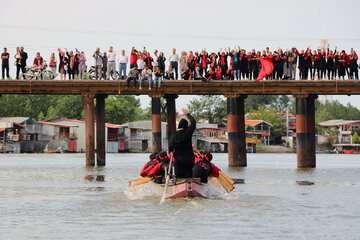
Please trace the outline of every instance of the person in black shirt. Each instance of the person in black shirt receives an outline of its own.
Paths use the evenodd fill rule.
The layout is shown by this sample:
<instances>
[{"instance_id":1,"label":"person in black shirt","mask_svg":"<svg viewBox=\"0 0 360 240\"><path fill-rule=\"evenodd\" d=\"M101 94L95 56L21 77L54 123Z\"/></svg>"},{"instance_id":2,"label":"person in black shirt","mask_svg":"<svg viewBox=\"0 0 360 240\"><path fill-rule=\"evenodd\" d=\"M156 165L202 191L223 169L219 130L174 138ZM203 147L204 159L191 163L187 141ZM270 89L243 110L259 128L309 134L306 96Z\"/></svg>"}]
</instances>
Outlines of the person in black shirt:
<instances>
[{"instance_id":1,"label":"person in black shirt","mask_svg":"<svg viewBox=\"0 0 360 240\"><path fill-rule=\"evenodd\" d=\"M9 53L7 52L7 48L4 48L4 51L1 56L2 62L2 79L5 79L5 70L6 72L6 77L9 78Z\"/></svg>"},{"instance_id":2,"label":"person in black shirt","mask_svg":"<svg viewBox=\"0 0 360 240\"><path fill-rule=\"evenodd\" d=\"M25 74L26 68L25 70L26 66L26 63L28 56L26 52L24 52L24 48L22 47L20 47L20 51L19 56L20 54L18 61L19 59L19 64L17 66L17 71L16 75L17 77L15 78L19 79L19 75L20 71L21 70L23 74L23 78L25 79L24 72Z\"/></svg>"}]
</instances>

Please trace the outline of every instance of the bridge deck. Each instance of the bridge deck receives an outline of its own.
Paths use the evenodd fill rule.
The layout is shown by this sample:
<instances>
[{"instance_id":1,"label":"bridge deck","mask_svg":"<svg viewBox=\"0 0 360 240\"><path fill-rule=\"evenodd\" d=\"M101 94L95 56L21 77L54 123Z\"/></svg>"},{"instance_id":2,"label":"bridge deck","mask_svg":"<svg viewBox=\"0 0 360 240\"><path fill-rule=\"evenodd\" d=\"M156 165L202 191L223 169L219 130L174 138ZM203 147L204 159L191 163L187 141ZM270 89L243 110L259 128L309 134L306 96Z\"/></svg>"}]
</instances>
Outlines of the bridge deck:
<instances>
[{"instance_id":1,"label":"bridge deck","mask_svg":"<svg viewBox=\"0 0 360 240\"><path fill-rule=\"evenodd\" d=\"M0 80L0 94L79 94L84 93L107 94L142 95L170 94L189 95L234 95L243 94L250 95L263 94L286 95L318 94L323 95L355 95L360 94L360 80L267 80L258 82L246 80L238 81L230 81L216 80L209 82L204 82L196 80L165 80L160 88L153 88L149 92L147 80L144 82L142 91L137 88L133 90L132 84L128 90L125 90L127 83L123 80L28 80Z\"/></svg>"}]
</instances>

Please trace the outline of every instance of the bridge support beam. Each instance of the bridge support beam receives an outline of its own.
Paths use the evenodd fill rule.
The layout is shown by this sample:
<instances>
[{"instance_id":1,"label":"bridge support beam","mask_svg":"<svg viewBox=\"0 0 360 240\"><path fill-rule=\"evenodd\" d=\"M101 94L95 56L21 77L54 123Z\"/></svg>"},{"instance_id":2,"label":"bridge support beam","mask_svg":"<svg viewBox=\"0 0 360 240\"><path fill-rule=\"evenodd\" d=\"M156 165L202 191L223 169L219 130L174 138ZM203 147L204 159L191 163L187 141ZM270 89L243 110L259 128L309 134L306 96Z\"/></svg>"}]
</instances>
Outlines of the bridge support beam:
<instances>
[{"instance_id":1,"label":"bridge support beam","mask_svg":"<svg viewBox=\"0 0 360 240\"><path fill-rule=\"evenodd\" d=\"M106 152L105 125L105 100L107 97L107 95L101 94L96 96L96 106L95 110L96 118L96 154L97 166L105 166L106 160Z\"/></svg>"},{"instance_id":2,"label":"bridge support beam","mask_svg":"<svg viewBox=\"0 0 360 240\"><path fill-rule=\"evenodd\" d=\"M85 143L86 149L86 166L95 166L95 160L94 139L94 94L90 93L85 93L87 94L83 94L85 101L85 137L86 145Z\"/></svg>"},{"instance_id":3,"label":"bridge support beam","mask_svg":"<svg viewBox=\"0 0 360 240\"><path fill-rule=\"evenodd\" d=\"M316 167L315 136L315 100L317 97L317 95L294 95L296 98L296 128L297 162L297 168L312 168Z\"/></svg>"},{"instance_id":4,"label":"bridge support beam","mask_svg":"<svg viewBox=\"0 0 360 240\"><path fill-rule=\"evenodd\" d=\"M159 97L152 97L152 151L155 152L159 152L162 150L161 133L161 98Z\"/></svg>"},{"instance_id":5,"label":"bridge support beam","mask_svg":"<svg viewBox=\"0 0 360 240\"><path fill-rule=\"evenodd\" d=\"M165 98L167 102L166 106L167 120L167 128L168 144L168 148L170 145L170 141L172 136L176 131L176 97L177 99L178 95L165 95L164 98Z\"/></svg>"},{"instance_id":6,"label":"bridge support beam","mask_svg":"<svg viewBox=\"0 0 360 240\"><path fill-rule=\"evenodd\" d=\"M247 96L233 95L225 95L227 98L227 109L228 131L228 165L231 167L243 167L247 166L246 144L245 131L245 127L244 100Z\"/></svg>"}]
</instances>

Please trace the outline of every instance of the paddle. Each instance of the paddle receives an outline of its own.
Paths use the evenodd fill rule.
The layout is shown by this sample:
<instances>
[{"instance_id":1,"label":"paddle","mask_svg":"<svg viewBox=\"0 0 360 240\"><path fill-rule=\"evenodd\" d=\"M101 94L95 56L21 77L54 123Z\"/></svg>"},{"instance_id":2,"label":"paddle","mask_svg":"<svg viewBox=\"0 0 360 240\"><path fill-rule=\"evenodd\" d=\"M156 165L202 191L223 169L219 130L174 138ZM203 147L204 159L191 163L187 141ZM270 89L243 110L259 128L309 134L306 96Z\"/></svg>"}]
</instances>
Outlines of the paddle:
<instances>
[{"instance_id":1,"label":"paddle","mask_svg":"<svg viewBox=\"0 0 360 240\"><path fill-rule=\"evenodd\" d=\"M141 178L129 181L129 185L127 189L128 190L132 190L134 186L135 187L136 187L147 183L151 181L153 178L147 177L141 177Z\"/></svg>"},{"instance_id":2,"label":"paddle","mask_svg":"<svg viewBox=\"0 0 360 240\"><path fill-rule=\"evenodd\" d=\"M164 190L160 203L161 204L165 201L166 197L166 194L168 186L170 180L170 176L171 172L173 159L174 153L173 154L172 152L170 161L168 171L166 178Z\"/></svg>"}]
</instances>

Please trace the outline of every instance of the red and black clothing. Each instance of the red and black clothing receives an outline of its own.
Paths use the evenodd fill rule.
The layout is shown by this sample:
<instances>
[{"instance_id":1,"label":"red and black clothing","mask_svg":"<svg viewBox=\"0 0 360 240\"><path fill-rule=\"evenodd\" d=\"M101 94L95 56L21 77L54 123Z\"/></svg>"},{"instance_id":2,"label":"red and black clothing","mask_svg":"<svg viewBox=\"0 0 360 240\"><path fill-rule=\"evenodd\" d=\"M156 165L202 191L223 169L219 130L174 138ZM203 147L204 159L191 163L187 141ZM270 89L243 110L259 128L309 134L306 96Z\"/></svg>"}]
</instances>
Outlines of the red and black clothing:
<instances>
[{"instance_id":1,"label":"red and black clothing","mask_svg":"<svg viewBox=\"0 0 360 240\"><path fill-rule=\"evenodd\" d=\"M140 176L144 177L148 176L149 172L153 169L153 167L157 165L159 162L158 160L154 158L155 159L149 159L151 160L147 162L144 166L140 174Z\"/></svg>"},{"instance_id":2,"label":"red and black clothing","mask_svg":"<svg viewBox=\"0 0 360 240\"><path fill-rule=\"evenodd\" d=\"M222 74L225 74L228 68L228 65L227 60L228 54L224 52L221 53L221 55L219 51L218 53L219 58L218 60L218 64L220 67L222 71Z\"/></svg>"},{"instance_id":3,"label":"red and black clothing","mask_svg":"<svg viewBox=\"0 0 360 240\"><path fill-rule=\"evenodd\" d=\"M199 62L200 68L200 72L201 76L203 76L207 74L207 69L209 62L210 62L209 57L207 53L203 53L205 54L200 54L200 59L199 57L200 63Z\"/></svg>"},{"instance_id":4,"label":"red and black clothing","mask_svg":"<svg viewBox=\"0 0 360 240\"><path fill-rule=\"evenodd\" d=\"M357 54L351 54L353 55L349 55L349 59L350 75L350 79L359 79L358 74L358 65L357 60L358 62L358 58Z\"/></svg>"}]
</instances>

